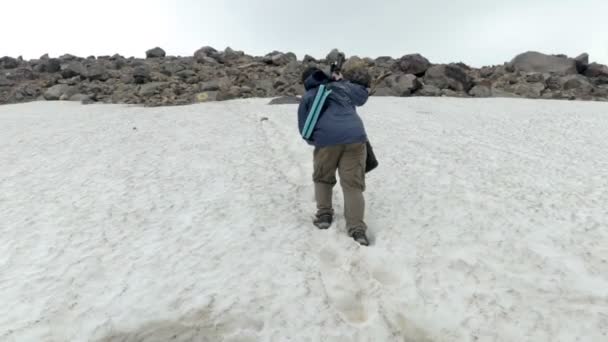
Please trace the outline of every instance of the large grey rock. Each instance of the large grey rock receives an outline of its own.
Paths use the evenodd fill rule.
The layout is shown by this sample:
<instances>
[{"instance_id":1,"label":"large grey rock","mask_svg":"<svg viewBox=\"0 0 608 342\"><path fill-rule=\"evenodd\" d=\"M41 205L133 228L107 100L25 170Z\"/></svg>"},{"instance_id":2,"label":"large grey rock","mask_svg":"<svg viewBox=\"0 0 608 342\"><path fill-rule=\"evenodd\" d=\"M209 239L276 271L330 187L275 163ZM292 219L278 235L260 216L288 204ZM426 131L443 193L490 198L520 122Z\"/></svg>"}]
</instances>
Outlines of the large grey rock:
<instances>
[{"instance_id":1,"label":"large grey rock","mask_svg":"<svg viewBox=\"0 0 608 342\"><path fill-rule=\"evenodd\" d=\"M400 74L398 75L392 75L386 78L382 83L376 90L375 95L378 96L396 96L398 97L409 96L422 87L422 85L415 75L409 74L406 75Z\"/></svg>"},{"instance_id":2,"label":"large grey rock","mask_svg":"<svg viewBox=\"0 0 608 342\"><path fill-rule=\"evenodd\" d=\"M430 68L426 71L424 78L424 84L433 85L440 89L449 89L462 92L468 92L473 86L473 80L461 66L454 64L447 65L437 65Z\"/></svg>"},{"instance_id":3,"label":"large grey rock","mask_svg":"<svg viewBox=\"0 0 608 342\"><path fill-rule=\"evenodd\" d=\"M479 71L479 76L482 78L488 78L492 77L495 73L497 69L496 67L488 66L483 66Z\"/></svg>"},{"instance_id":4,"label":"large grey rock","mask_svg":"<svg viewBox=\"0 0 608 342\"><path fill-rule=\"evenodd\" d=\"M284 77L280 77L280 78L274 80L273 84L273 88L279 90L279 91L285 88L285 87L289 86L290 82L285 78Z\"/></svg>"},{"instance_id":5,"label":"large grey rock","mask_svg":"<svg viewBox=\"0 0 608 342\"><path fill-rule=\"evenodd\" d=\"M82 63L75 61L73 61L66 64L62 64L61 67L61 73L64 78L72 78L77 76L86 77L87 71L85 67L84 67Z\"/></svg>"},{"instance_id":6,"label":"large grey rock","mask_svg":"<svg viewBox=\"0 0 608 342\"><path fill-rule=\"evenodd\" d=\"M352 68L365 67L369 67L369 66L368 62L357 56L351 56L351 57L345 60L342 66L342 71L347 70Z\"/></svg>"},{"instance_id":7,"label":"large grey rock","mask_svg":"<svg viewBox=\"0 0 608 342\"><path fill-rule=\"evenodd\" d=\"M277 66L281 66L286 65L293 61L297 61L297 56L291 52L287 53L283 53L275 51L265 56L263 60L265 63L270 64Z\"/></svg>"},{"instance_id":8,"label":"large grey rock","mask_svg":"<svg viewBox=\"0 0 608 342\"><path fill-rule=\"evenodd\" d=\"M492 96L497 97L529 97L536 98L540 97L546 85L542 74L534 73L507 73L496 79L493 79L481 82L491 82L491 88Z\"/></svg>"},{"instance_id":9,"label":"large grey rock","mask_svg":"<svg viewBox=\"0 0 608 342\"><path fill-rule=\"evenodd\" d=\"M596 87L588 78L582 75L569 75L565 76L552 78L547 82L551 85L542 97L546 98L567 99L573 100L574 99L590 100L600 98L603 96L601 89Z\"/></svg>"},{"instance_id":10,"label":"large grey rock","mask_svg":"<svg viewBox=\"0 0 608 342\"><path fill-rule=\"evenodd\" d=\"M222 101L234 99L241 97L243 94L247 92L247 89L242 88L237 86L230 86L232 87L222 89L218 92L217 97L216 96L217 101Z\"/></svg>"},{"instance_id":11,"label":"large grey rock","mask_svg":"<svg viewBox=\"0 0 608 342\"><path fill-rule=\"evenodd\" d=\"M71 61L79 59L77 58L79 57L69 54L65 54L59 57L59 59L63 62Z\"/></svg>"},{"instance_id":12,"label":"large grey rock","mask_svg":"<svg viewBox=\"0 0 608 342\"><path fill-rule=\"evenodd\" d=\"M80 76L77 76L72 78L66 79L58 79L57 82L59 84L66 84L74 86L79 84L83 81L82 80Z\"/></svg>"},{"instance_id":13,"label":"large grey rock","mask_svg":"<svg viewBox=\"0 0 608 342\"><path fill-rule=\"evenodd\" d=\"M282 57L274 56L273 59L273 64L278 65L288 64L292 62L297 62L297 57L294 53L290 52L286 52ZM278 60L281 62L277 63L277 61Z\"/></svg>"},{"instance_id":14,"label":"large grey rock","mask_svg":"<svg viewBox=\"0 0 608 342\"><path fill-rule=\"evenodd\" d=\"M170 76L174 75L183 70L186 69L186 66L180 63L172 62L166 62L161 65L161 73L166 74L164 75Z\"/></svg>"},{"instance_id":15,"label":"large grey rock","mask_svg":"<svg viewBox=\"0 0 608 342\"><path fill-rule=\"evenodd\" d=\"M138 86L133 84L119 83L116 84L110 97L110 101L113 103L143 103L137 96Z\"/></svg>"},{"instance_id":16,"label":"large grey rock","mask_svg":"<svg viewBox=\"0 0 608 342\"><path fill-rule=\"evenodd\" d=\"M568 75L570 76L563 77L561 81L562 83L562 89L567 91L570 90L576 90L580 94L589 94L593 91L594 86L587 78L581 75Z\"/></svg>"},{"instance_id":17,"label":"large grey rock","mask_svg":"<svg viewBox=\"0 0 608 342\"><path fill-rule=\"evenodd\" d=\"M608 77L608 66L596 63L592 63L590 64L589 64L585 72L584 73L585 76L590 77Z\"/></svg>"},{"instance_id":18,"label":"large grey rock","mask_svg":"<svg viewBox=\"0 0 608 342\"><path fill-rule=\"evenodd\" d=\"M394 65L395 67L396 62L392 57L386 56L377 57L374 61L375 66L388 69L393 68Z\"/></svg>"},{"instance_id":19,"label":"large grey rock","mask_svg":"<svg viewBox=\"0 0 608 342\"><path fill-rule=\"evenodd\" d=\"M20 63L19 62L17 59L10 57L7 56L0 58L0 68L9 69L13 69L18 67Z\"/></svg>"},{"instance_id":20,"label":"large grey rock","mask_svg":"<svg viewBox=\"0 0 608 342\"><path fill-rule=\"evenodd\" d=\"M590 97L596 96L599 89L596 84L592 83L590 79L582 75L575 75L559 76L555 75L550 77L546 80L547 91L545 91L551 95L544 96L542 97L553 98L573 98L590 99Z\"/></svg>"},{"instance_id":21,"label":"large grey rock","mask_svg":"<svg viewBox=\"0 0 608 342\"><path fill-rule=\"evenodd\" d=\"M59 59L53 58L48 58L50 59L46 59L42 60L41 65L41 71L43 72L52 73L56 73L60 71L61 71L61 62Z\"/></svg>"},{"instance_id":22,"label":"large grey rock","mask_svg":"<svg viewBox=\"0 0 608 342\"><path fill-rule=\"evenodd\" d=\"M413 74L419 77L423 76L427 70L432 66L428 59L419 54L410 54L402 57L398 60L396 64L399 70L407 74Z\"/></svg>"},{"instance_id":23,"label":"large grey rock","mask_svg":"<svg viewBox=\"0 0 608 342\"><path fill-rule=\"evenodd\" d=\"M32 70L37 73L43 73L45 68L43 61L39 60L33 60L28 63L32 66Z\"/></svg>"},{"instance_id":24,"label":"large grey rock","mask_svg":"<svg viewBox=\"0 0 608 342\"><path fill-rule=\"evenodd\" d=\"M229 47L227 47L224 51L218 55L216 59L222 63L228 63L233 62L240 59L242 57L246 54L242 51L237 51Z\"/></svg>"},{"instance_id":25,"label":"large grey rock","mask_svg":"<svg viewBox=\"0 0 608 342\"><path fill-rule=\"evenodd\" d=\"M162 58L166 56L166 52L163 49L159 47L156 47L147 51L146 52L146 58Z\"/></svg>"},{"instance_id":26,"label":"large grey rock","mask_svg":"<svg viewBox=\"0 0 608 342\"><path fill-rule=\"evenodd\" d=\"M133 72L133 78L135 83L138 84L143 84L149 82L151 79L151 75L150 68L146 65L140 65L136 67L135 68Z\"/></svg>"},{"instance_id":27,"label":"large grey rock","mask_svg":"<svg viewBox=\"0 0 608 342\"><path fill-rule=\"evenodd\" d=\"M49 101L55 101L60 99L70 88L70 86L63 84L59 84L53 86L45 91L43 95L44 99L48 100Z\"/></svg>"},{"instance_id":28,"label":"large grey rock","mask_svg":"<svg viewBox=\"0 0 608 342\"><path fill-rule=\"evenodd\" d=\"M547 89L554 92L563 90L568 91L573 90L577 90L578 93L591 92L594 86L588 79L582 75L575 75L559 76L555 75L550 77L546 81Z\"/></svg>"},{"instance_id":29,"label":"large grey rock","mask_svg":"<svg viewBox=\"0 0 608 342\"><path fill-rule=\"evenodd\" d=\"M119 55L115 55L110 58L111 63L111 67L116 70L120 70L127 65L127 59Z\"/></svg>"},{"instance_id":30,"label":"large grey rock","mask_svg":"<svg viewBox=\"0 0 608 342\"><path fill-rule=\"evenodd\" d=\"M190 69L186 69L175 73L177 74L175 75L184 80L195 78L197 77L197 73L194 71Z\"/></svg>"},{"instance_id":31,"label":"large grey rock","mask_svg":"<svg viewBox=\"0 0 608 342\"><path fill-rule=\"evenodd\" d=\"M594 79L594 83L599 86L604 86L608 87L608 76L604 76L606 77L599 77Z\"/></svg>"},{"instance_id":32,"label":"large grey rock","mask_svg":"<svg viewBox=\"0 0 608 342\"><path fill-rule=\"evenodd\" d=\"M110 87L109 85L102 83L82 83L79 90L75 87L72 89L76 89L80 91L75 91L68 94L68 99L73 95L80 93L82 94L86 94L90 96L96 100L101 100L114 91L114 87Z\"/></svg>"},{"instance_id":33,"label":"large grey rock","mask_svg":"<svg viewBox=\"0 0 608 342\"><path fill-rule=\"evenodd\" d=\"M221 85L219 80L215 79L210 81L200 83L199 87L201 92L213 91L217 91L219 90Z\"/></svg>"},{"instance_id":34,"label":"large grey rock","mask_svg":"<svg viewBox=\"0 0 608 342\"><path fill-rule=\"evenodd\" d=\"M12 69L4 74L6 78L16 81L23 81L32 80L36 79L36 75L34 73L30 68L26 67L19 67L15 69Z\"/></svg>"},{"instance_id":35,"label":"large grey rock","mask_svg":"<svg viewBox=\"0 0 608 342\"><path fill-rule=\"evenodd\" d=\"M305 55L303 59L303 63L309 64L312 63L318 63L318 61L313 57L309 55Z\"/></svg>"},{"instance_id":36,"label":"large grey rock","mask_svg":"<svg viewBox=\"0 0 608 342\"><path fill-rule=\"evenodd\" d=\"M608 101L608 83L597 87L595 93L596 99L604 101Z\"/></svg>"},{"instance_id":37,"label":"large grey rock","mask_svg":"<svg viewBox=\"0 0 608 342\"><path fill-rule=\"evenodd\" d=\"M515 57L510 63L514 71L547 73L554 73L564 75L577 73L576 61L573 59L548 55L533 51L529 51Z\"/></svg>"},{"instance_id":38,"label":"large grey rock","mask_svg":"<svg viewBox=\"0 0 608 342\"><path fill-rule=\"evenodd\" d=\"M165 82L152 82L140 86L138 93L139 96L145 97L152 96L158 94L169 85Z\"/></svg>"},{"instance_id":39,"label":"large grey rock","mask_svg":"<svg viewBox=\"0 0 608 342\"><path fill-rule=\"evenodd\" d=\"M109 75L106 69L103 65L97 63L91 65L87 68L87 72L86 74L88 79L92 81L98 80L101 81L105 81L109 79Z\"/></svg>"},{"instance_id":40,"label":"large grey rock","mask_svg":"<svg viewBox=\"0 0 608 342\"><path fill-rule=\"evenodd\" d=\"M217 63L217 59L219 58L219 54L217 50L212 47L208 46L206 46L197 50L194 54L194 58L197 62L202 63L211 63L209 64Z\"/></svg>"},{"instance_id":41,"label":"large grey rock","mask_svg":"<svg viewBox=\"0 0 608 342\"><path fill-rule=\"evenodd\" d=\"M30 83L25 83L17 86L12 93L14 97L7 102L18 102L36 99L40 98L41 93L42 95L42 90L39 85ZM0 98L0 102L2 102L1 97Z\"/></svg>"},{"instance_id":42,"label":"large grey rock","mask_svg":"<svg viewBox=\"0 0 608 342\"><path fill-rule=\"evenodd\" d=\"M558 90L562 89L563 83L562 78L559 76L555 75L546 79L545 83L547 87L547 89L552 90Z\"/></svg>"},{"instance_id":43,"label":"large grey rock","mask_svg":"<svg viewBox=\"0 0 608 342\"><path fill-rule=\"evenodd\" d=\"M272 96L276 95L276 93L274 87L274 80L270 79L261 79L255 81L255 89L257 93L261 96Z\"/></svg>"},{"instance_id":44,"label":"large grey rock","mask_svg":"<svg viewBox=\"0 0 608 342\"><path fill-rule=\"evenodd\" d=\"M272 99L269 103L269 105L281 105L294 104L298 104L301 102L301 98L296 96L285 96L281 97Z\"/></svg>"},{"instance_id":45,"label":"large grey rock","mask_svg":"<svg viewBox=\"0 0 608 342\"><path fill-rule=\"evenodd\" d=\"M577 71L578 73L582 74L587 70L589 63L589 55L586 53L584 53L575 58L575 59Z\"/></svg>"},{"instance_id":46,"label":"large grey rock","mask_svg":"<svg viewBox=\"0 0 608 342\"><path fill-rule=\"evenodd\" d=\"M483 98L492 96L492 91L490 86L486 85L475 85L469 92L470 95L474 97L478 97Z\"/></svg>"},{"instance_id":47,"label":"large grey rock","mask_svg":"<svg viewBox=\"0 0 608 342\"><path fill-rule=\"evenodd\" d=\"M525 76L526 82L531 83L544 83L545 81L545 79L544 74L540 73L530 73Z\"/></svg>"},{"instance_id":48,"label":"large grey rock","mask_svg":"<svg viewBox=\"0 0 608 342\"><path fill-rule=\"evenodd\" d=\"M546 88L546 85L543 83L517 83L511 87L506 89L511 91L513 93L522 97L531 98L540 98L543 92Z\"/></svg>"},{"instance_id":49,"label":"large grey rock","mask_svg":"<svg viewBox=\"0 0 608 342\"><path fill-rule=\"evenodd\" d=\"M224 78L218 78L203 82L199 83L198 87L198 91L201 92L207 92L220 91L221 89L225 90L230 88L233 85L231 79L227 77L222 77Z\"/></svg>"},{"instance_id":50,"label":"large grey rock","mask_svg":"<svg viewBox=\"0 0 608 342\"><path fill-rule=\"evenodd\" d=\"M0 87L11 87L16 84L16 81L12 80L9 79L5 77L0 74Z\"/></svg>"},{"instance_id":51,"label":"large grey rock","mask_svg":"<svg viewBox=\"0 0 608 342\"><path fill-rule=\"evenodd\" d=\"M417 95L424 96L429 96L434 97L443 95L441 89L436 86L429 84L424 84L422 88L416 92Z\"/></svg>"},{"instance_id":52,"label":"large grey rock","mask_svg":"<svg viewBox=\"0 0 608 342\"><path fill-rule=\"evenodd\" d=\"M299 77L303 71L299 62L295 61L291 61L282 69L281 73L284 77L285 76Z\"/></svg>"}]
</instances>

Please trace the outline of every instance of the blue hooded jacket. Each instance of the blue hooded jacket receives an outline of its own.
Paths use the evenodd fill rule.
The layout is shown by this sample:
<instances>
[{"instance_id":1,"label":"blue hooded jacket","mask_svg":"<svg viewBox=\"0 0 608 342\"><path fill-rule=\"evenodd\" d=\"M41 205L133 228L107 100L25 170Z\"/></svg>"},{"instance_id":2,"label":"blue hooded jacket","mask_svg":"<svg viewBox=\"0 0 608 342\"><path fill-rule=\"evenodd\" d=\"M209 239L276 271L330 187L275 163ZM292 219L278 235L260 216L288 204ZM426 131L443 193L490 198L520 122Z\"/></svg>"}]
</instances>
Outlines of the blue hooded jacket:
<instances>
[{"instance_id":1,"label":"blue hooded jacket","mask_svg":"<svg viewBox=\"0 0 608 342\"><path fill-rule=\"evenodd\" d=\"M317 147L323 147L342 144L348 144L366 142L367 138L366 132L362 121L357 112L355 107L364 105L367 101L369 95L367 89L360 85L345 80L333 82L311 75L306 79L304 83L306 91L299 106L298 111L299 131L302 132L311 107L320 85L325 84L327 88L332 91L324 105L319 118L312 135L308 143Z\"/></svg>"}]
</instances>

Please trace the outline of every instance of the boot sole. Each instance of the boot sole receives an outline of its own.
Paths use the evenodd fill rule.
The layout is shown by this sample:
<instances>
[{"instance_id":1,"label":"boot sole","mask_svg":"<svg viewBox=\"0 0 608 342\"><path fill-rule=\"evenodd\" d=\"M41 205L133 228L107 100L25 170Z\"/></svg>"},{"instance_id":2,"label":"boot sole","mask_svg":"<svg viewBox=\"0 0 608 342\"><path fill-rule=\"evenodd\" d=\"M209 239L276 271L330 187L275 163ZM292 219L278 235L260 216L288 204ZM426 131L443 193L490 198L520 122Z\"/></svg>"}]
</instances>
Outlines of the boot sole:
<instances>
[{"instance_id":1,"label":"boot sole","mask_svg":"<svg viewBox=\"0 0 608 342\"><path fill-rule=\"evenodd\" d=\"M369 246L369 242L364 240L356 240L355 238L355 242L356 242L362 246L367 246L365 247Z\"/></svg>"},{"instance_id":2,"label":"boot sole","mask_svg":"<svg viewBox=\"0 0 608 342\"><path fill-rule=\"evenodd\" d=\"M318 223L320 224L315 224L315 225L318 229L325 230L329 229L331 226L331 224L327 223Z\"/></svg>"}]
</instances>

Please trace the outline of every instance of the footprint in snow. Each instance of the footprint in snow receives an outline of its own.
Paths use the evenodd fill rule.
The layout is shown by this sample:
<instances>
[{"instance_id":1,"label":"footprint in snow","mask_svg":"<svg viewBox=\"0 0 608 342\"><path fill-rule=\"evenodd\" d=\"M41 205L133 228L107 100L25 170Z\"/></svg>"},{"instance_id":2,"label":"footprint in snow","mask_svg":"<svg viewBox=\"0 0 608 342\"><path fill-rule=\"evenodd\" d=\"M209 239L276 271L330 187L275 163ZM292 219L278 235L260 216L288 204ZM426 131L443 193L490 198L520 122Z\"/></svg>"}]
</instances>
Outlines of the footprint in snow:
<instances>
[{"instance_id":1,"label":"footprint in snow","mask_svg":"<svg viewBox=\"0 0 608 342\"><path fill-rule=\"evenodd\" d=\"M369 280L369 275L361 269L360 265L355 261L349 263L344 256L340 256L334 251L328 248L324 248L320 253L320 265L323 284L331 305L346 322L354 325L358 325L368 322L371 317L377 313L377 304L374 298L370 294L368 289L370 285Z\"/></svg>"}]
</instances>

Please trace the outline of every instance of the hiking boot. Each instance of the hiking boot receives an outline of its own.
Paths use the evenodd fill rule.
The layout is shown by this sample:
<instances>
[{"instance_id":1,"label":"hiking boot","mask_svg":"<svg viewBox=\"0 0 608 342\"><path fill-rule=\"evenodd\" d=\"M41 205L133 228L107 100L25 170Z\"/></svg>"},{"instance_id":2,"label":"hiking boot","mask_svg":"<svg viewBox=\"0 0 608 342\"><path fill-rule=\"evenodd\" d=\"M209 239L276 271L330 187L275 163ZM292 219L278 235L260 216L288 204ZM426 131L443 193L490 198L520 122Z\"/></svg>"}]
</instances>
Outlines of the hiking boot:
<instances>
[{"instance_id":1,"label":"hiking boot","mask_svg":"<svg viewBox=\"0 0 608 342\"><path fill-rule=\"evenodd\" d=\"M329 214L319 214L321 215L316 215L316 217L313 222L314 225L318 228L323 230L328 229L331 225L333 221L333 215Z\"/></svg>"},{"instance_id":2,"label":"hiking boot","mask_svg":"<svg viewBox=\"0 0 608 342\"><path fill-rule=\"evenodd\" d=\"M363 246L369 246L369 241L364 231L354 231L356 232L352 233L352 238L358 243Z\"/></svg>"}]
</instances>

